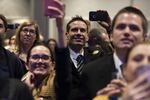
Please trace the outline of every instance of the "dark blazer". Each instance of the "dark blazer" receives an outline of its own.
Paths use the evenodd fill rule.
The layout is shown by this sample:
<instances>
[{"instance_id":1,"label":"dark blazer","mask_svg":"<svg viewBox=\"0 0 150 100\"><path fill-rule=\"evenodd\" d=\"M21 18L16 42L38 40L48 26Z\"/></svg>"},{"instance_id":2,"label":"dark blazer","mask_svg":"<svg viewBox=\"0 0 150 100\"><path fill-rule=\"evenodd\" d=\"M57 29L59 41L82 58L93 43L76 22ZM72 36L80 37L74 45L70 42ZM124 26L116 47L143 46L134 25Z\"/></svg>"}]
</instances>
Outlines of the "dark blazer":
<instances>
[{"instance_id":1,"label":"dark blazer","mask_svg":"<svg viewBox=\"0 0 150 100\"><path fill-rule=\"evenodd\" d=\"M89 98L86 100L91 100L95 95L96 97L96 92L100 89L104 88L109 82L110 84L110 82L114 76L116 72L115 66L113 58L113 54L108 54L110 55L106 55L101 58L98 59L92 62L87 64L84 68L83 70L81 79L82 81L83 92L85 92L87 97Z\"/></svg>"},{"instance_id":2,"label":"dark blazer","mask_svg":"<svg viewBox=\"0 0 150 100\"><path fill-rule=\"evenodd\" d=\"M0 47L0 74L1 72L0 77L5 78L14 78L21 79L24 73L23 72L23 67L21 62L17 56L13 53L12 53L1 46Z\"/></svg>"},{"instance_id":3,"label":"dark blazer","mask_svg":"<svg viewBox=\"0 0 150 100\"><path fill-rule=\"evenodd\" d=\"M32 95L27 85L18 80L14 79L12 79L0 78L0 100L34 100Z\"/></svg>"},{"instance_id":4,"label":"dark blazer","mask_svg":"<svg viewBox=\"0 0 150 100\"><path fill-rule=\"evenodd\" d=\"M60 49L60 48L56 50L56 56L55 54L56 60L56 81L57 85L56 86L56 91L58 96L56 97L59 97L58 100L80 100L82 99L78 99L82 97L82 92L81 94L79 87L80 89L81 83L81 76L77 70L73 62L70 57L69 49L68 48L64 48ZM88 48L84 48L84 54L85 60L84 64L86 64L90 62L92 58L93 61L94 59L95 58L91 56L96 56L91 54L89 49Z\"/></svg>"}]
</instances>

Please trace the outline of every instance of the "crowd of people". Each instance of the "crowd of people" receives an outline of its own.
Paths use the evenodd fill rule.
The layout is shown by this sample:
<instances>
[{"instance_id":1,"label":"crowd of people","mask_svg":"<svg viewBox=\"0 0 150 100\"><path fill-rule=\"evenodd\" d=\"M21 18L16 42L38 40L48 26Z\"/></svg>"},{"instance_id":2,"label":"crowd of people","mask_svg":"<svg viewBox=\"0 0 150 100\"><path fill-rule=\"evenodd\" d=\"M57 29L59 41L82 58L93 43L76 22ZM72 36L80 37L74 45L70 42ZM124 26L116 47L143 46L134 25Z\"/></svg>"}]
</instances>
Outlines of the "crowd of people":
<instances>
[{"instance_id":1,"label":"crowd of people","mask_svg":"<svg viewBox=\"0 0 150 100\"><path fill-rule=\"evenodd\" d=\"M56 21L59 34L59 40L51 38L46 42L40 39L40 35L39 28L38 24L33 21L24 22L16 29L16 33L11 40L11 45L4 47L3 42L3 36L7 30L7 20L4 16L0 14L0 85L0 99L5 100L93 100L104 100L99 97L105 96L123 100L150 100L150 42L146 38L148 31L148 23L146 18L140 9L130 6L128 6L121 9L116 15L112 21L111 20L109 15L107 19L108 20L95 22L97 23L106 30L106 34L97 28L91 28L89 23L91 22L86 20L79 15L75 16L67 23L66 28L66 33L63 29L63 25L64 13L63 16L57 16ZM64 38L61 37L65 35L67 43L67 45L64 45ZM50 8L54 12L58 12L58 9ZM63 8L61 12L65 13Z\"/></svg>"}]
</instances>

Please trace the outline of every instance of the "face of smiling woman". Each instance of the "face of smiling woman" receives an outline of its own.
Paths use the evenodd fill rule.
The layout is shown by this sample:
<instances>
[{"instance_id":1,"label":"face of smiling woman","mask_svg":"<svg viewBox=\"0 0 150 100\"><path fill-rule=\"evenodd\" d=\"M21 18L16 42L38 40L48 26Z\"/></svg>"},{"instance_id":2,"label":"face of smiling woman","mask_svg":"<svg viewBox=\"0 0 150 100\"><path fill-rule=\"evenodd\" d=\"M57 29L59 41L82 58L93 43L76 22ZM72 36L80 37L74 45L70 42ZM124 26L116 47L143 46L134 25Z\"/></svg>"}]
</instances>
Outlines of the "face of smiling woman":
<instances>
[{"instance_id":1,"label":"face of smiling woman","mask_svg":"<svg viewBox=\"0 0 150 100\"><path fill-rule=\"evenodd\" d=\"M36 75L44 75L44 76L48 74L50 70L53 70L54 66L52 61L50 52L48 48L44 46L40 45L38 46L36 46L32 48L31 53L29 59L29 61L28 66L30 71Z\"/></svg>"}]
</instances>

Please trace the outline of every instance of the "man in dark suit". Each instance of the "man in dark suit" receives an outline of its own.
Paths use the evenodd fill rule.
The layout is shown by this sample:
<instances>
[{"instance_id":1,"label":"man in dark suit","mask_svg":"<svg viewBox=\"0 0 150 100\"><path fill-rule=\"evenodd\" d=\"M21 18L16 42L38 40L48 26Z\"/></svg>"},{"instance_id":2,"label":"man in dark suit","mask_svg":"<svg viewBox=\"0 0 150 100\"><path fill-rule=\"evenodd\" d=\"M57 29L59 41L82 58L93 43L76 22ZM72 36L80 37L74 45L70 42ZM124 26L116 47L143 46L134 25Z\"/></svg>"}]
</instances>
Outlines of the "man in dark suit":
<instances>
[{"instance_id":1,"label":"man in dark suit","mask_svg":"<svg viewBox=\"0 0 150 100\"><path fill-rule=\"evenodd\" d=\"M84 86L85 91L89 91L87 93L88 98L91 99L95 96L99 89L101 89L107 86L111 81L114 78L122 79L123 77L120 66L121 65L124 63L126 54L129 49L130 48L136 43L140 42L145 40L145 38L147 31L147 25L148 27L147 21L145 17L142 12L138 9L133 7L125 7L119 11L112 22L112 30L110 36L110 38L113 44L114 48L114 53L109 55L107 55L92 62L88 64L84 68L82 74L83 88ZM111 89L115 87L110 87L108 91L104 91L110 93Z\"/></svg>"},{"instance_id":2,"label":"man in dark suit","mask_svg":"<svg viewBox=\"0 0 150 100\"><path fill-rule=\"evenodd\" d=\"M0 78L14 78L21 79L23 75L23 67L21 62L17 56L13 53L10 52L3 47L3 37L5 33L7 30L7 20L1 13L0 16L0 71L1 75L0 73Z\"/></svg>"},{"instance_id":3,"label":"man in dark suit","mask_svg":"<svg viewBox=\"0 0 150 100\"><path fill-rule=\"evenodd\" d=\"M82 94L79 89L81 85L80 84L80 76L84 67L84 65L90 61L92 59L93 61L92 53L89 49L85 47L85 45L88 40L88 33L89 27L87 23L83 18L79 16L74 16L68 23L66 28L67 46L68 47L61 49L56 49L56 79L58 83L58 85L56 91L58 90L58 98L59 96L61 100L79 100L80 97L82 97ZM80 56L81 58L79 61L77 60Z\"/></svg>"}]
</instances>

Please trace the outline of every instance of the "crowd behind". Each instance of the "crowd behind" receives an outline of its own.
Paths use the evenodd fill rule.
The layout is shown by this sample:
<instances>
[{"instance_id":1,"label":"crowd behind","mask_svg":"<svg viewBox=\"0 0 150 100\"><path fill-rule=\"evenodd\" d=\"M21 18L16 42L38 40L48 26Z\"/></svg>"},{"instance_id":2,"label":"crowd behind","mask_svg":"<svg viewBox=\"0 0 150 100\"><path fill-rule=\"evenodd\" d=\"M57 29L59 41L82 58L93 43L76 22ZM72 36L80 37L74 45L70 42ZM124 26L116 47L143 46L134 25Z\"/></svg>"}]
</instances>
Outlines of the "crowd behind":
<instances>
[{"instance_id":1,"label":"crowd behind","mask_svg":"<svg viewBox=\"0 0 150 100\"><path fill-rule=\"evenodd\" d=\"M147 37L148 29L148 23L146 18L140 9L134 7L128 6L129 7L122 8L116 15L112 21L108 15L107 20L101 21L94 21L103 28L103 30L98 28L91 28L89 20L84 20L82 16L76 15L67 23L66 28L66 32L64 32L63 27L63 22L64 16L55 16L58 30L61 39L57 42L55 38L51 38L46 41L41 37L39 25L34 21L27 21L20 24L17 28L14 35L8 39L4 40L3 36L7 30L7 20L4 15L0 14L0 85L0 99L3 100L103 100L107 99L118 100L150 100L150 43ZM67 46L63 45L59 46L64 42L67 41ZM61 38L65 33L65 41Z\"/></svg>"}]
</instances>

